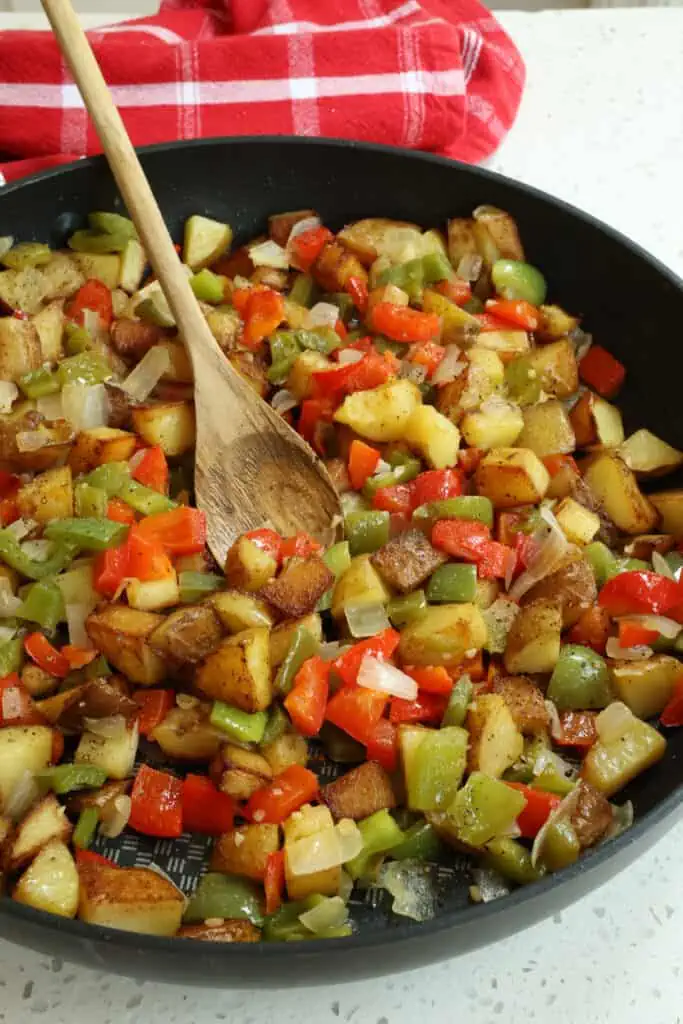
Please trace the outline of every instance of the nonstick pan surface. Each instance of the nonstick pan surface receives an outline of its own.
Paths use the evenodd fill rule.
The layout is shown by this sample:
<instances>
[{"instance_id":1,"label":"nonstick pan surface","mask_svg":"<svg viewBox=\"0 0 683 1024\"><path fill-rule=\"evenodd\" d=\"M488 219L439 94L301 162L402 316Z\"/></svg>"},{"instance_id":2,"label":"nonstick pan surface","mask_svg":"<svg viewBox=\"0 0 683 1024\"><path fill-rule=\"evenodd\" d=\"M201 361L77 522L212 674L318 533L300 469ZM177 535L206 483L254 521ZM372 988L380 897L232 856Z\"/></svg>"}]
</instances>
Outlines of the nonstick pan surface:
<instances>
[{"instance_id":1,"label":"nonstick pan surface","mask_svg":"<svg viewBox=\"0 0 683 1024\"><path fill-rule=\"evenodd\" d=\"M259 233L272 212L313 207L333 229L362 216L386 216L441 227L450 216L467 216L478 204L492 204L508 210L518 222L528 259L544 271L552 298L583 317L583 326L626 363L628 382L619 400L628 430L643 425L673 444L683 448L683 418L680 414L683 349L677 338L683 318L683 284L663 266L615 231L561 202L503 177L436 157L341 141L278 138L196 141L142 149L142 161L172 233L179 240L186 217L199 212L231 223L239 241ZM674 822L682 800L680 761L683 751L683 730L670 732L665 760L635 781L618 799L633 799L637 821L632 829L563 872L484 905L471 905L467 894L472 880L470 863L456 857L435 871L441 901L435 919L417 925L391 915L387 895L373 888L351 900L356 933L348 939L289 944L225 945L145 936L92 926L41 913L6 899L0 900L0 935L12 941L94 967L141 978L220 987L268 987L330 983L414 968L499 940L566 906L629 864ZM0 191L1 234L63 245L66 236L83 223L89 210L121 208L121 201L103 158L96 158L44 173ZM158 865L189 893L205 863L209 840L195 836L159 841L128 835L96 847L123 865ZM320 762L320 776L331 778L333 766ZM154 747L144 752L154 764Z\"/></svg>"}]
</instances>

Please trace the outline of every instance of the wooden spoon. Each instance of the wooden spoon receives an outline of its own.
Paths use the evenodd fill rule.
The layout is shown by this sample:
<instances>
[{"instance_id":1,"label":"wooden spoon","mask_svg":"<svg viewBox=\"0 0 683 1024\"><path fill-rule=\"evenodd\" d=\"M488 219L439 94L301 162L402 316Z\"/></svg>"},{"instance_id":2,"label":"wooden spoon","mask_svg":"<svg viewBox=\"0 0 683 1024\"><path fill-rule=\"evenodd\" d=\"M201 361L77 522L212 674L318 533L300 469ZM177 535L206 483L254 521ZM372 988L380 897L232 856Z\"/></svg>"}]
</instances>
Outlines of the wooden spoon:
<instances>
[{"instance_id":1,"label":"wooden spoon","mask_svg":"<svg viewBox=\"0 0 683 1024\"><path fill-rule=\"evenodd\" d=\"M207 515L209 548L223 567L228 548L240 533L267 525L286 536L302 529L327 544L335 537L334 518L340 515L340 501L325 468L306 443L285 422L233 369L214 339L195 298L150 187L83 30L69 0L42 0L43 7L97 130L108 163L171 309L191 359L194 377L196 421L195 491L197 504Z\"/></svg>"}]
</instances>

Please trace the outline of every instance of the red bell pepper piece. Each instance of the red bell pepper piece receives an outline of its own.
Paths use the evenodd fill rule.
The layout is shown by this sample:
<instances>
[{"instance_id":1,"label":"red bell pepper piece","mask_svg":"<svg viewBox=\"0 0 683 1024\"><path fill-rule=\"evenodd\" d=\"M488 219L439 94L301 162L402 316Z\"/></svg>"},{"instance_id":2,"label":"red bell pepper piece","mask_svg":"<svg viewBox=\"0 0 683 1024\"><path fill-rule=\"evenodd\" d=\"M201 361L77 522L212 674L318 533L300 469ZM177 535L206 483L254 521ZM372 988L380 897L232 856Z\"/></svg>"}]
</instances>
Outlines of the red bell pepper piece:
<instances>
[{"instance_id":1,"label":"red bell pepper piece","mask_svg":"<svg viewBox=\"0 0 683 1024\"><path fill-rule=\"evenodd\" d=\"M57 764L63 757L65 745L63 733L58 729L53 729L52 731L51 764Z\"/></svg>"},{"instance_id":2,"label":"red bell pepper piece","mask_svg":"<svg viewBox=\"0 0 683 1024\"><path fill-rule=\"evenodd\" d=\"M125 543L127 550L127 570L126 575L142 581L160 580L166 578L174 572L172 563L165 551L161 541L154 536L145 536L138 526L132 526L129 531L128 537Z\"/></svg>"},{"instance_id":3,"label":"red bell pepper piece","mask_svg":"<svg viewBox=\"0 0 683 1024\"><path fill-rule=\"evenodd\" d=\"M339 400L345 395L376 388L394 376L396 371L396 360L390 352L380 354L373 349L363 356L358 362L343 364L330 369L318 371L312 374L312 383L315 396Z\"/></svg>"},{"instance_id":4,"label":"red bell pepper piece","mask_svg":"<svg viewBox=\"0 0 683 1024\"><path fill-rule=\"evenodd\" d=\"M125 543L115 548L111 548L96 555L93 564L93 584L95 589L105 597L113 598L129 574L128 569L128 545Z\"/></svg>"},{"instance_id":5,"label":"red bell pepper piece","mask_svg":"<svg viewBox=\"0 0 683 1024\"><path fill-rule=\"evenodd\" d=\"M136 519L135 512L127 503L117 498L113 498L108 501L107 510L107 518L113 521L122 523L128 525L132 525Z\"/></svg>"},{"instance_id":6,"label":"red bell pepper piece","mask_svg":"<svg viewBox=\"0 0 683 1024\"><path fill-rule=\"evenodd\" d=\"M594 605L583 612L575 624L570 629L567 638L569 643L591 647L598 654L604 654L607 641L611 633L611 621L609 613L603 608L598 605Z\"/></svg>"},{"instance_id":7,"label":"red bell pepper piece","mask_svg":"<svg viewBox=\"0 0 683 1024\"><path fill-rule=\"evenodd\" d=\"M302 271L308 271L321 253L325 245L331 241L334 237L333 233L326 227L320 225L299 233L287 243L291 254L291 262L294 267Z\"/></svg>"},{"instance_id":8,"label":"red bell pepper piece","mask_svg":"<svg viewBox=\"0 0 683 1024\"><path fill-rule=\"evenodd\" d=\"M478 561L487 545L491 543L490 529L483 522L454 519L452 520L439 520L432 529L431 541L434 546L452 556L474 562Z\"/></svg>"},{"instance_id":9,"label":"red bell pepper piece","mask_svg":"<svg viewBox=\"0 0 683 1024\"><path fill-rule=\"evenodd\" d=\"M106 866L116 868L117 866L112 860L101 855L96 852L87 849L75 848L74 854L77 867L83 867L89 865L95 865Z\"/></svg>"},{"instance_id":10,"label":"red bell pepper piece","mask_svg":"<svg viewBox=\"0 0 683 1024\"><path fill-rule=\"evenodd\" d=\"M451 280L444 280L439 282L433 286L436 291L448 298L457 305L461 306L468 302L472 297L472 292L470 282L456 278Z\"/></svg>"},{"instance_id":11,"label":"red bell pepper piece","mask_svg":"<svg viewBox=\"0 0 683 1024\"><path fill-rule=\"evenodd\" d=\"M36 706L31 696L21 682L17 673L12 673L0 680L0 726L27 726L45 723L44 718Z\"/></svg>"},{"instance_id":12,"label":"red bell pepper piece","mask_svg":"<svg viewBox=\"0 0 683 1024\"><path fill-rule=\"evenodd\" d=\"M645 571L630 571L621 573L606 582L602 588L598 597L598 604L614 617L632 614L666 614L669 610L680 604L682 599L681 588L677 582L653 572Z\"/></svg>"},{"instance_id":13,"label":"red bell pepper piece","mask_svg":"<svg viewBox=\"0 0 683 1024\"><path fill-rule=\"evenodd\" d=\"M34 662L42 669L52 675L62 678L66 676L70 670L69 662L47 639L41 632L34 632L25 637L24 642L25 651Z\"/></svg>"},{"instance_id":14,"label":"red bell pepper piece","mask_svg":"<svg viewBox=\"0 0 683 1024\"><path fill-rule=\"evenodd\" d=\"M424 367L426 371L428 380L439 366L446 354L446 348L432 341L411 344L407 357L409 361Z\"/></svg>"},{"instance_id":15,"label":"red bell pepper piece","mask_svg":"<svg viewBox=\"0 0 683 1024\"><path fill-rule=\"evenodd\" d=\"M296 729L302 736L309 737L317 735L324 721L329 689L329 678L331 663L323 661L318 655L306 660L296 674L293 686L284 701L284 705Z\"/></svg>"},{"instance_id":16,"label":"red bell pepper piece","mask_svg":"<svg viewBox=\"0 0 683 1024\"><path fill-rule=\"evenodd\" d=\"M336 406L330 398L312 398L302 401L297 427L298 433L321 454L319 447L316 443L316 428L318 424L332 421Z\"/></svg>"},{"instance_id":17,"label":"red bell pepper piece","mask_svg":"<svg viewBox=\"0 0 683 1024\"><path fill-rule=\"evenodd\" d=\"M476 561L479 578L485 579L506 578L509 571L516 568L518 557L517 551L493 540L482 546Z\"/></svg>"},{"instance_id":18,"label":"red bell pepper piece","mask_svg":"<svg viewBox=\"0 0 683 1024\"><path fill-rule=\"evenodd\" d=\"M671 697L660 715L660 724L667 727L674 727L683 725L683 674L675 684L672 696Z\"/></svg>"},{"instance_id":19,"label":"red bell pepper piece","mask_svg":"<svg viewBox=\"0 0 683 1024\"><path fill-rule=\"evenodd\" d=\"M348 332L345 325L341 319L338 319L334 325L334 329L337 334L342 341L346 339Z\"/></svg>"},{"instance_id":20,"label":"red bell pepper piece","mask_svg":"<svg viewBox=\"0 0 683 1024\"><path fill-rule=\"evenodd\" d=\"M284 318L284 301L280 293L264 286L258 286L250 289L239 289L233 292L232 298L233 304L242 317L244 324L240 340L245 347L254 350L259 348L267 337L277 328Z\"/></svg>"},{"instance_id":21,"label":"red bell pepper piece","mask_svg":"<svg viewBox=\"0 0 683 1024\"><path fill-rule=\"evenodd\" d=\"M67 305L65 309L65 316L70 320L82 326L84 322L84 310L89 309L98 314L100 320L104 327L109 328L113 319L113 311L111 290L99 280L93 278L86 281Z\"/></svg>"},{"instance_id":22,"label":"red bell pepper piece","mask_svg":"<svg viewBox=\"0 0 683 1024\"><path fill-rule=\"evenodd\" d=\"M90 664L98 655L96 650L75 645L68 644L61 647L60 653L67 659L71 670L78 670Z\"/></svg>"},{"instance_id":23,"label":"red bell pepper piece","mask_svg":"<svg viewBox=\"0 0 683 1024\"><path fill-rule=\"evenodd\" d=\"M175 691L168 689L143 689L132 692L132 698L139 706L138 721L139 733L147 738L164 719L175 703Z\"/></svg>"},{"instance_id":24,"label":"red bell pepper piece","mask_svg":"<svg viewBox=\"0 0 683 1024\"><path fill-rule=\"evenodd\" d=\"M269 528L260 528L246 533L245 537L255 544L258 548L271 556L278 564L281 562L283 555L282 549L283 545L283 540L277 532Z\"/></svg>"},{"instance_id":25,"label":"red bell pepper piece","mask_svg":"<svg viewBox=\"0 0 683 1024\"><path fill-rule=\"evenodd\" d=\"M244 816L250 821L257 823L268 823L281 824L295 811L315 798L319 789L318 781L313 772L299 765L291 765L275 776L272 782L256 791L250 798L244 809Z\"/></svg>"},{"instance_id":26,"label":"red bell pepper piece","mask_svg":"<svg viewBox=\"0 0 683 1024\"><path fill-rule=\"evenodd\" d=\"M307 533L303 532L299 532L295 536L282 539L280 550L281 559L295 557L306 558L321 551L322 545Z\"/></svg>"},{"instance_id":27,"label":"red bell pepper piece","mask_svg":"<svg viewBox=\"0 0 683 1024\"><path fill-rule=\"evenodd\" d=\"M203 833L209 835L219 835L232 830L234 824L235 804L232 798L215 787L209 778L189 773L182 782L182 814L183 830Z\"/></svg>"},{"instance_id":28,"label":"red bell pepper piece","mask_svg":"<svg viewBox=\"0 0 683 1024\"><path fill-rule=\"evenodd\" d=\"M648 645L655 641L660 635L658 631L649 629L637 622L625 619L620 621L618 625L619 633L619 643L622 648L629 648L644 645Z\"/></svg>"},{"instance_id":29,"label":"red bell pepper piece","mask_svg":"<svg viewBox=\"0 0 683 1024\"><path fill-rule=\"evenodd\" d=\"M480 333L510 331L510 323L495 316L489 312L484 313L474 314L475 318L479 323L480 327Z\"/></svg>"},{"instance_id":30,"label":"red bell pepper piece","mask_svg":"<svg viewBox=\"0 0 683 1024\"><path fill-rule=\"evenodd\" d=\"M424 313L406 306L401 306L386 302L382 302L373 307L370 317L371 326L374 331L394 341L407 343L414 342L424 342L432 340L438 336L440 329L440 318L434 314Z\"/></svg>"},{"instance_id":31,"label":"red bell pepper piece","mask_svg":"<svg viewBox=\"0 0 683 1024\"><path fill-rule=\"evenodd\" d=\"M0 500L0 525L4 527L16 521L20 516L19 506L16 498L8 497Z\"/></svg>"},{"instance_id":32,"label":"red bell pepper piece","mask_svg":"<svg viewBox=\"0 0 683 1024\"><path fill-rule=\"evenodd\" d=\"M347 342L342 348L337 348L332 354L332 358L339 363L341 354L350 350L366 354L374 349L372 338L367 336L351 342Z\"/></svg>"},{"instance_id":33,"label":"red bell pepper piece","mask_svg":"<svg viewBox=\"0 0 683 1024\"><path fill-rule=\"evenodd\" d=\"M343 687L329 700L325 718L362 744L368 744L376 733L378 724L382 718L388 702L387 694L355 686L353 687Z\"/></svg>"},{"instance_id":34,"label":"red bell pepper piece","mask_svg":"<svg viewBox=\"0 0 683 1024\"><path fill-rule=\"evenodd\" d=\"M163 449L159 446L154 446L144 450L132 473L133 479L146 486L163 494L168 493L169 473L169 467Z\"/></svg>"},{"instance_id":35,"label":"red bell pepper piece","mask_svg":"<svg viewBox=\"0 0 683 1024\"><path fill-rule=\"evenodd\" d=\"M274 914L279 908L283 900L285 881L284 850L279 850L269 854L266 863L265 872L263 881L266 899L266 915Z\"/></svg>"},{"instance_id":36,"label":"red bell pepper piece","mask_svg":"<svg viewBox=\"0 0 683 1024\"><path fill-rule=\"evenodd\" d=\"M138 770L131 793L131 809L129 824L133 829L147 835L169 838L177 838L182 834L183 824L183 787L181 779L143 764Z\"/></svg>"},{"instance_id":37,"label":"red bell pepper piece","mask_svg":"<svg viewBox=\"0 0 683 1024\"><path fill-rule=\"evenodd\" d=\"M543 457L542 461L551 478L555 476L563 469L570 469L575 475L579 474L577 463L572 456L565 454L554 454Z\"/></svg>"},{"instance_id":38,"label":"red bell pepper piece","mask_svg":"<svg viewBox=\"0 0 683 1024\"><path fill-rule=\"evenodd\" d=\"M422 691L415 701L408 701L402 698L392 697L390 706L389 719L393 724L414 723L440 725L448 703L448 694L438 694Z\"/></svg>"},{"instance_id":39,"label":"red bell pepper piece","mask_svg":"<svg viewBox=\"0 0 683 1024\"><path fill-rule=\"evenodd\" d=\"M348 471L352 487L356 490L360 490L368 478L373 475L380 460L380 451L362 441L354 439L351 444L349 452Z\"/></svg>"},{"instance_id":40,"label":"red bell pepper piece","mask_svg":"<svg viewBox=\"0 0 683 1024\"><path fill-rule=\"evenodd\" d=\"M599 345L592 345L579 364L579 375L584 382L601 396L608 399L614 397L621 387L625 378L625 367L604 348Z\"/></svg>"},{"instance_id":41,"label":"red bell pepper piece","mask_svg":"<svg viewBox=\"0 0 683 1024\"><path fill-rule=\"evenodd\" d=\"M542 790L538 790L523 784L507 782L507 785L521 792L527 801L525 806L517 819L517 824L524 838L534 838L545 823L551 813L560 804L560 797Z\"/></svg>"},{"instance_id":42,"label":"red bell pepper piece","mask_svg":"<svg viewBox=\"0 0 683 1024\"><path fill-rule=\"evenodd\" d=\"M206 545L206 516L202 510L185 506L146 517L138 523L135 529L145 538L159 541L168 555L172 556L193 554L202 552Z\"/></svg>"},{"instance_id":43,"label":"red bell pepper piece","mask_svg":"<svg viewBox=\"0 0 683 1024\"><path fill-rule=\"evenodd\" d=\"M589 749L597 739L597 729L595 724L596 714L590 711L575 711L565 710L560 714L561 736L554 741L561 746L567 746L579 749Z\"/></svg>"},{"instance_id":44,"label":"red bell pepper piece","mask_svg":"<svg viewBox=\"0 0 683 1024\"><path fill-rule=\"evenodd\" d=\"M509 325L521 328L526 331L535 331L539 324L539 314L537 309L530 303L524 300L495 299L486 301L486 312Z\"/></svg>"},{"instance_id":45,"label":"red bell pepper piece","mask_svg":"<svg viewBox=\"0 0 683 1024\"><path fill-rule=\"evenodd\" d=\"M361 278L353 276L347 279L345 286L345 290L351 297L355 306L359 313L363 314L366 312L368 303L368 288L366 282Z\"/></svg>"},{"instance_id":46,"label":"red bell pepper piece","mask_svg":"<svg viewBox=\"0 0 683 1024\"><path fill-rule=\"evenodd\" d=\"M424 693L443 695L449 695L453 689L454 681L444 666L404 666L403 671L417 682L419 689Z\"/></svg>"},{"instance_id":47,"label":"red bell pepper piece","mask_svg":"<svg viewBox=\"0 0 683 1024\"><path fill-rule=\"evenodd\" d=\"M464 490L464 481L462 472L457 469L443 469L439 470L430 470L422 473L411 483L414 508L432 501L451 498L462 495Z\"/></svg>"},{"instance_id":48,"label":"red bell pepper piece","mask_svg":"<svg viewBox=\"0 0 683 1024\"><path fill-rule=\"evenodd\" d=\"M388 628L375 636L362 640L340 655L332 664L335 671L342 679L346 686L351 686L355 684L362 659L368 654L380 659L387 660L394 654L400 640L400 634L395 630Z\"/></svg>"},{"instance_id":49,"label":"red bell pepper piece","mask_svg":"<svg viewBox=\"0 0 683 1024\"><path fill-rule=\"evenodd\" d=\"M376 761L388 772L394 772L398 766L398 756L397 727L386 718L380 718L366 742L366 754L368 760Z\"/></svg>"},{"instance_id":50,"label":"red bell pepper piece","mask_svg":"<svg viewBox=\"0 0 683 1024\"><path fill-rule=\"evenodd\" d=\"M408 516L414 507L412 483L395 485L378 489L372 497L372 508Z\"/></svg>"},{"instance_id":51,"label":"red bell pepper piece","mask_svg":"<svg viewBox=\"0 0 683 1024\"><path fill-rule=\"evenodd\" d=\"M14 496L20 488L21 484L20 478L14 474L4 470L0 470L0 498L6 498Z\"/></svg>"}]
</instances>

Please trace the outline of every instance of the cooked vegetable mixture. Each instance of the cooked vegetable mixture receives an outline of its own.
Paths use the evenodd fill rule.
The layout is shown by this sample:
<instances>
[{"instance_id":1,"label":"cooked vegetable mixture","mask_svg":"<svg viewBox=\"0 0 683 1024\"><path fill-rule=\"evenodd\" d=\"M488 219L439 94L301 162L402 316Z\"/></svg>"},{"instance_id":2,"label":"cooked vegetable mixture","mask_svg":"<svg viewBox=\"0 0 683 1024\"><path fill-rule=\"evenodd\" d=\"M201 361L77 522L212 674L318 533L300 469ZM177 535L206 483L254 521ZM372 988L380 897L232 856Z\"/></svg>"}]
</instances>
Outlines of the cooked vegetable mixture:
<instances>
[{"instance_id":1,"label":"cooked vegetable mixture","mask_svg":"<svg viewBox=\"0 0 683 1024\"><path fill-rule=\"evenodd\" d=\"M310 536L281 537L266 526L238 538L220 567L206 548L205 514L192 505L194 426L191 368L163 292L151 276L132 222L116 213L95 212L61 252L40 243L0 239L0 612L0 847L5 890L13 899L44 911L132 931L218 942L289 941L351 934L347 903L354 887L382 886L392 895L396 913L422 920L436 909L432 865L466 852L471 856L474 901L563 868L631 823L631 804L610 800L664 755L667 728L683 724L683 489L643 493L640 482L680 467L683 454L642 428L626 439L616 398L625 368L558 305L547 304L545 277L525 257L516 224L506 212L484 206L440 231L380 218L357 221L334 235L311 209L274 215L265 236L232 251L229 226L197 215L187 221L181 257L211 329L231 365L322 455L344 507L343 538L326 550ZM157 870L120 867L98 852L125 830L173 840L188 831L215 837L206 870L194 892L185 894ZM324 756L342 766L340 777L323 784L311 768Z\"/></svg>"}]
</instances>

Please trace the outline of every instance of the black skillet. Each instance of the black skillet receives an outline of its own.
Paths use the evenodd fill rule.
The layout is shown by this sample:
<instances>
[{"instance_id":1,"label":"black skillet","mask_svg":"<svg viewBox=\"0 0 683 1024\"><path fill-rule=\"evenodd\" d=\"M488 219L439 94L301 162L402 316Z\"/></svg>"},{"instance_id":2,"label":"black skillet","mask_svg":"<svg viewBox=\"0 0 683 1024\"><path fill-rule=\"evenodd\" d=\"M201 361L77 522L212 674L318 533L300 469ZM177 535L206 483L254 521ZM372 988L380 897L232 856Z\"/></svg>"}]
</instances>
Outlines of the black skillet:
<instances>
[{"instance_id":1,"label":"black skillet","mask_svg":"<svg viewBox=\"0 0 683 1024\"><path fill-rule=\"evenodd\" d=\"M584 326L626 363L628 381L620 400L628 429L643 425L673 444L683 448L683 418L678 415L683 374L683 350L671 342L683 321L683 283L626 238L556 199L499 176L434 157L356 143L283 138L246 138L170 144L142 150L142 162L173 235L180 239L184 219L197 212L230 222L240 240L261 232L269 213L315 207L333 229L363 216L387 216L441 227L449 216L468 215L480 203L507 209L517 219L529 260L540 267L548 279L551 297L583 317ZM451 867L439 869L440 907L435 919L416 925L390 914L382 894L373 889L351 903L356 933L347 939L292 944L226 945L143 936L70 921L27 908L7 898L0 900L0 935L20 944L93 967L146 979L222 987L268 987L317 984L353 980L428 964L506 937L559 910L627 866L674 823L682 798L679 759L683 753L683 730L672 731L664 760L637 780L619 798L634 800L636 819L634 827L567 870L485 905L469 904L470 865L454 856ZM0 230L19 239L48 241L58 247L91 210L120 208L120 201L104 160L97 158L47 172L0 191ZM203 864L206 845L196 838L155 844L130 835L103 849L124 865L158 863L190 892Z\"/></svg>"}]
</instances>

